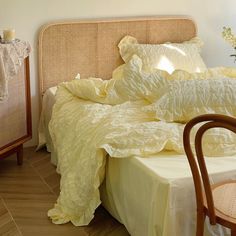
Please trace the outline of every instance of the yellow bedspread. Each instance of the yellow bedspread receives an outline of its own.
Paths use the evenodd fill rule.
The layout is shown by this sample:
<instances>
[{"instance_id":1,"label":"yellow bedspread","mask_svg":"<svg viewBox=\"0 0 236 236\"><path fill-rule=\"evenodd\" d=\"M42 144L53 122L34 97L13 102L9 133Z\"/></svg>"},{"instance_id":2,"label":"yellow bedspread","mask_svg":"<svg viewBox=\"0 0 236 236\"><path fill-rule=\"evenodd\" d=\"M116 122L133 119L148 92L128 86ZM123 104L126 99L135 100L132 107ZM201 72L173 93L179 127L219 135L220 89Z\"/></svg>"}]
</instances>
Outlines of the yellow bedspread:
<instances>
[{"instance_id":1,"label":"yellow bedspread","mask_svg":"<svg viewBox=\"0 0 236 236\"><path fill-rule=\"evenodd\" d=\"M218 85L221 93L230 91L232 85L236 90L236 81L225 77L236 77L236 70L223 68L212 69L202 74L192 74L182 71L175 71L171 76L166 72L158 70L151 74L141 72L142 61L135 55L130 62L114 73L113 79L106 81L93 78L81 80L75 80L59 85L56 96L56 101L49 127L54 147L58 160L57 170L61 175L61 190L60 195L53 209L49 210L48 214L54 223L61 224L70 221L76 226L86 225L92 220L95 209L100 203L99 192L98 188L104 176L104 167L107 152L111 157L123 158L135 155L142 157L157 153L164 149L173 150L183 154L182 134L185 123L166 122L164 119L160 120L156 111L157 102L162 98L173 84L188 80L205 80L210 82L206 85L211 91L213 81L224 81ZM234 154L232 147L236 145L236 138L230 132L219 130L209 132L206 136L204 149L208 155ZM236 97L232 95L224 101L227 106L227 112L235 114L236 109L231 105L236 103ZM209 108L202 108L196 112L204 113ZM205 105L211 104L219 100L213 100ZM224 84L225 79L228 84L225 89ZM215 107L210 110L214 112Z\"/></svg>"}]
</instances>

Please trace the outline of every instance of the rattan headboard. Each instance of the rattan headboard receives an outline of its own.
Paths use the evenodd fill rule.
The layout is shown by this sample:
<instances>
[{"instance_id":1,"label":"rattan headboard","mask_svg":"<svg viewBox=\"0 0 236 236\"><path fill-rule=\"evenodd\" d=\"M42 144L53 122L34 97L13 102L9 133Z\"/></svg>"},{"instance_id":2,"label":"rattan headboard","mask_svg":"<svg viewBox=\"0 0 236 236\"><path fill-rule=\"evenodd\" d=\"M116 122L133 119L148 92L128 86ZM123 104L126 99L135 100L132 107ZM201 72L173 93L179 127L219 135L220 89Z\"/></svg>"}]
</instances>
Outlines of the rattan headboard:
<instances>
[{"instance_id":1,"label":"rattan headboard","mask_svg":"<svg viewBox=\"0 0 236 236\"><path fill-rule=\"evenodd\" d=\"M43 26L40 32L39 39L39 77L41 94L50 87L54 86L61 82L71 80L80 72L81 78L92 76L106 79L110 79L113 69L122 63L122 59L120 58L117 46L122 37L126 35L131 35L137 38L140 43L148 43L181 42L190 39L196 35L196 25L191 19L185 18L175 18L145 17L147 18L124 19L102 20L98 20L71 22L59 22Z\"/></svg>"}]
</instances>

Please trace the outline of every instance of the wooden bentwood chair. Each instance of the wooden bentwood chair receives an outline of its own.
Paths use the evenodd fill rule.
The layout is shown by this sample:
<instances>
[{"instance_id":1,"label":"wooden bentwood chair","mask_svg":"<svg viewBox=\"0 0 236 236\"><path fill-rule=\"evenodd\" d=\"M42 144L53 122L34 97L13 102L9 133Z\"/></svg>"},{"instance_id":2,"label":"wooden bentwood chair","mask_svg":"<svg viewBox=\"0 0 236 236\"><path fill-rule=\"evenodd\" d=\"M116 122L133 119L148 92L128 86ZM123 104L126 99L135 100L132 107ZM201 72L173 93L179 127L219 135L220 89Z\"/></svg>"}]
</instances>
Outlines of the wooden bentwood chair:
<instances>
[{"instance_id":1,"label":"wooden bentwood chair","mask_svg":"<svg viewBox=\"0 0 236 236\"><path fill-rule=\"evenodd\" d=\"M197 208L197 223L196 236L203 236L204 229L204 225L205 217L208 216L211 225L220 224L226 227L231 229L231 236L236 236L236 181L226 181L211 185L210 184L208 173L205 162L202 149L202 139L203 135L207 130L212 128L219 127L224 128L236 133L236 119L231 117L222 115L214 114L209 114L196 117L191 120L186 124L183 135L184 147L190 166L192 172L195 188ZM204 122L197 132L195 138L195 146L196 154L197 158L195 159L194 155L191 148L190 141L190 134L191 130L194 126L200 122ZM235 165L236 168L236 162Z\"/></svg>"}]
</instances>

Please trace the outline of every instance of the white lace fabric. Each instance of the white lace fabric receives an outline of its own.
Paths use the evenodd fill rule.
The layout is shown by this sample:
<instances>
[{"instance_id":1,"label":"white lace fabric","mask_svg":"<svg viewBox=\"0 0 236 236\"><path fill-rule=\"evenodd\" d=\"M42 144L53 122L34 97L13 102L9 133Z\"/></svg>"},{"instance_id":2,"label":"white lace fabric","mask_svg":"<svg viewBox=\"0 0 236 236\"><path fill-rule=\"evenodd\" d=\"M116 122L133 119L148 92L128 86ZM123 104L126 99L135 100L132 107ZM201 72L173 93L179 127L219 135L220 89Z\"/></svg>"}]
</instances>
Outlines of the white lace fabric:
<instances>
[{"instance_id":1,"label":"white lace fabric","mask_svg":"<svg viewBox=\"0 0 236 236\"><path fill-rule=\"evenodd\" d=\"M0 101L5 101L8 97L8 81L16 76L24 60L29 54L31 49L29 43L24 41L20 40L17 39L11 43L6 44L0 43Z\"/></svg>"}]
</instances>

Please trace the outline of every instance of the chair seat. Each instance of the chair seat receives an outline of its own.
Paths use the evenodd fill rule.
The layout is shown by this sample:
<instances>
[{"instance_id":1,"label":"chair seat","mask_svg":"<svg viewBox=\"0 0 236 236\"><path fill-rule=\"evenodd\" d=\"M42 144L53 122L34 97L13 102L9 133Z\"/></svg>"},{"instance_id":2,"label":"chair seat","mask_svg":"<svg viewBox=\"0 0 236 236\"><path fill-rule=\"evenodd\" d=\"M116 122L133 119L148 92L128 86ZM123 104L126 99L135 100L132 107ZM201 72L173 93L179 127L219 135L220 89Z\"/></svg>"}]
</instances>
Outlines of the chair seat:
<instances>
[{"instance_id":1,"label":"chair seat","mask_svg":"<svg viewBox=\"0 0 236 236\"><path fill-rule=\"evenodd\" d=\"M217 127L226 129L236 133L236 118L218 114L207 114L198 116L190 120L185 126L183 136L184 147L191 169L193 177L196 195L197 211L197 219L196 236L204 236L204 225L205 217L209 216L209 221L212 225L219 224L228 228L231 230L231 236L236 236L236 181L226 181L214 185L210 185L210 181L203 153L202 140L204 133L208 130ZM190 138L192 129L195 125L204 122L197 131L195 137L195 149L197 158L196 159L191 146ZM208 205L206 200L208 200Z\"/></svg>"},{"instance_id":2,"label":"chair seat","mask_svg":"<svg viewBox=\"0 0 236 236\"><path fill-rule=\"evenodd\" d=\"M211 186L214 202L216 219L217 223L218 223L226 227L236 230L236 181L232 180L234 181L228 181L220 183L215 184ZM209 212L207 206L207 202L205 196L204 197L203 202L206 214L209 216Z\"/></svg>"},{"instance_id":3,"label":"chair seat","mask_svg":"<svg viewBox=\"0 0 236 236\"><path fill-rule=\"evenodd\" d=\"M229 217L236 219L236 182L227 182L229 183L224 183L220 185L213 187L212 191L214 202L215 208L220 212Z\"/></svg>"}]
</instances>

